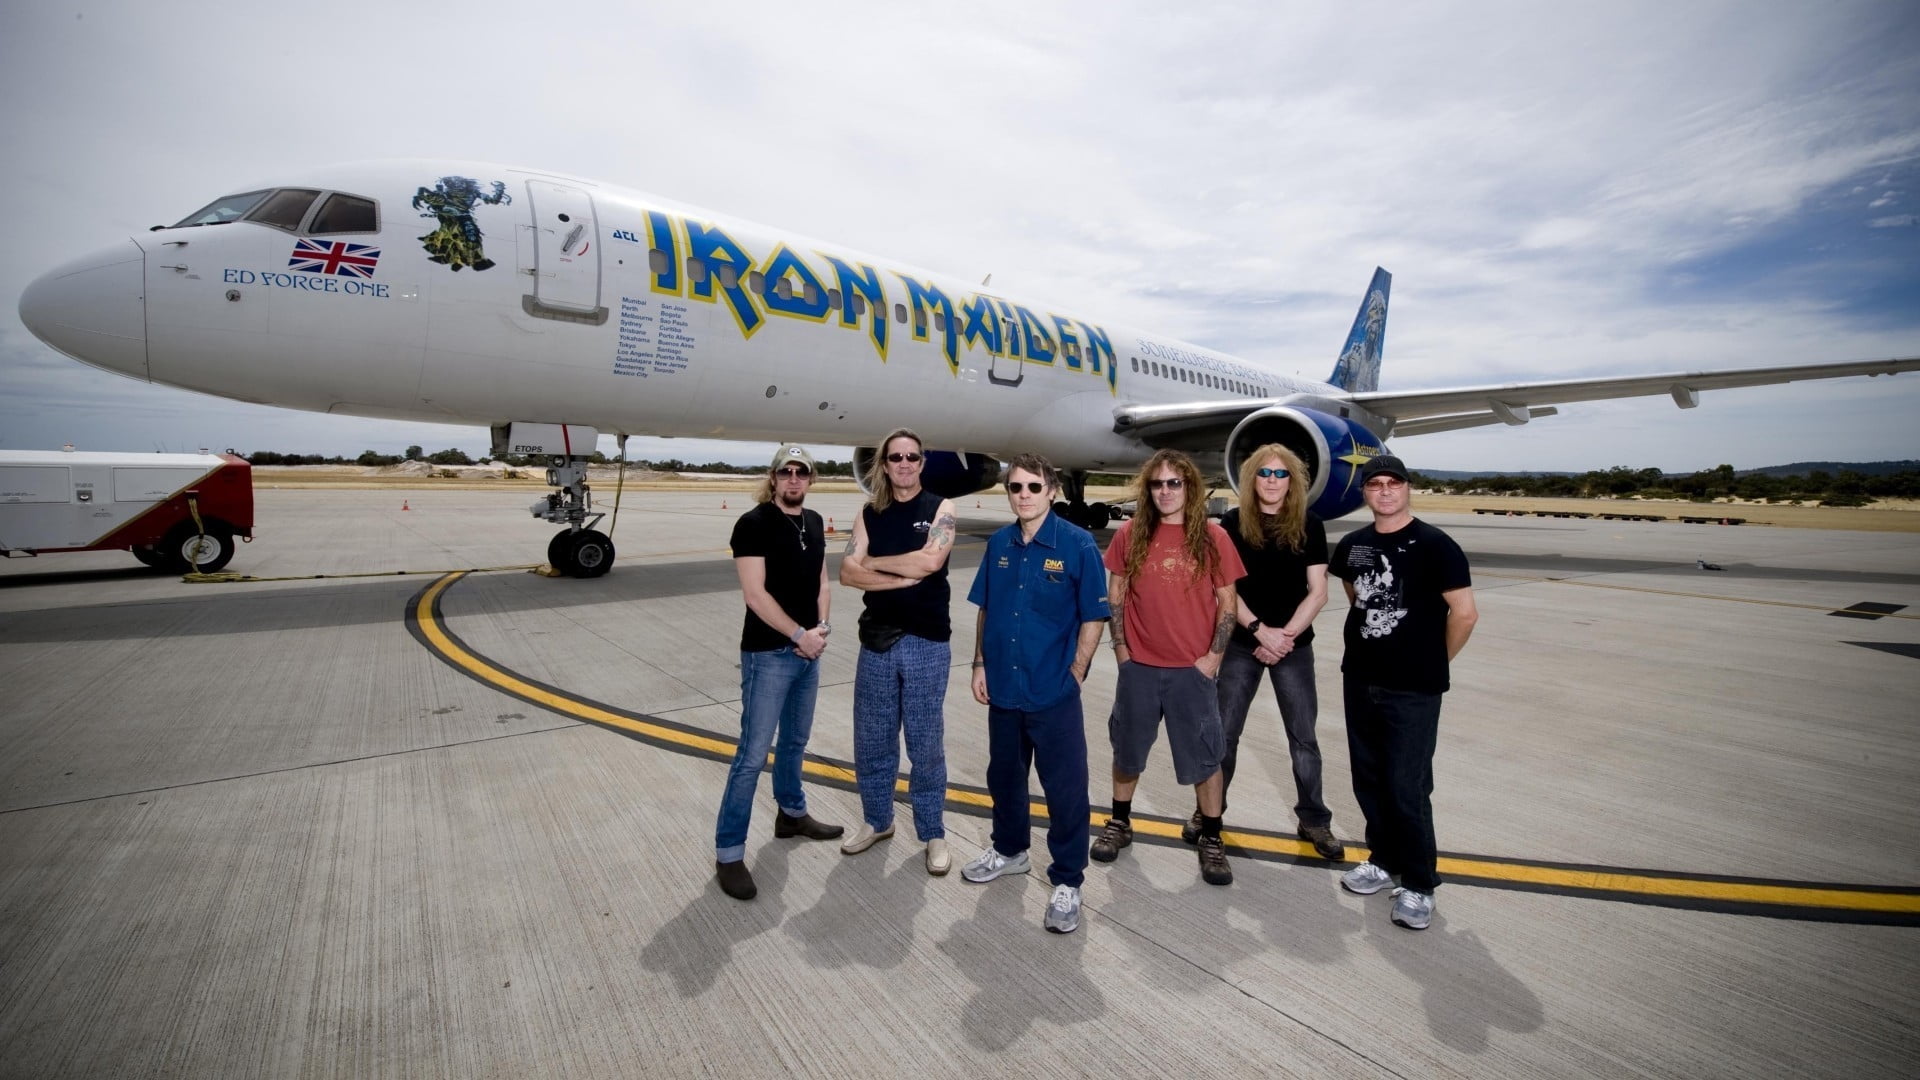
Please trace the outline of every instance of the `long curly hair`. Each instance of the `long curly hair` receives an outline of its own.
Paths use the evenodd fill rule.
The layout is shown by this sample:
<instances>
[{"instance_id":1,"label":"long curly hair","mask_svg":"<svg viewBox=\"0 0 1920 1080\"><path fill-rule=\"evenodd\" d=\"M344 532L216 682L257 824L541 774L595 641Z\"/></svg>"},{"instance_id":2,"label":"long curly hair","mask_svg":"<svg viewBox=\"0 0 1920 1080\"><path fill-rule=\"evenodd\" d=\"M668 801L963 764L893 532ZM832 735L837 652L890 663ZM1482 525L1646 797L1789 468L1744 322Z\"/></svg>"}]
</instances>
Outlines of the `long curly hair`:
<instances>
[{"instance_id":1,"label":"long curly hair","mask_svg":"<svg viewBox=\"0 0 1920 1080\"><path fill-rule=\"evenodd\" d=\"M1238 480L1240 497L1239 532L1248 545L1257 548L1276 542L1297 553L1303 549L1305 539L1306 494L1311 486L1311 477L1305 465L1293 451L1278 442L1259 446L1242 464ZM1275 457L1289 471L1289 483L1278 514L1269 515L1261 513L1255 487L1257 470Z\"/></svg>"},{"instance_id":2,"label":"long curly hair","mask_svg":"<svg viewBox=\"0 0 1920 1080\"><path fill-rule=\"evenodd\" d=\"M1162 520L1147 482L1163 467L1171 467L1183 482L1183 546L1196 571L1196 582L1212 575L1218 555L1208 534L1202 475L1190 457L1178 450L1161 449L1148 460L1132 483L1131 495L1136 506L1125 562L1129 581L1137 578L1145 565L1153 536Z\"/></svg>"},{"instance_id":3,"label":"long curly hair","mask_svg":"<svg viewBox=\"0 0 1920 1080\"><path fill-rule=\"evenodd\" d=\"M894 501L886 456L889 446L895 439L904 438L911 439L915 444L915 450L922 454L923 465L925 460L925 450L923 441L917 433L903 427L892 430L877 444L877 448L865 475L866 488L869 494L869 504L876 513L885 511Z\"/></svg>"}]
</instances>

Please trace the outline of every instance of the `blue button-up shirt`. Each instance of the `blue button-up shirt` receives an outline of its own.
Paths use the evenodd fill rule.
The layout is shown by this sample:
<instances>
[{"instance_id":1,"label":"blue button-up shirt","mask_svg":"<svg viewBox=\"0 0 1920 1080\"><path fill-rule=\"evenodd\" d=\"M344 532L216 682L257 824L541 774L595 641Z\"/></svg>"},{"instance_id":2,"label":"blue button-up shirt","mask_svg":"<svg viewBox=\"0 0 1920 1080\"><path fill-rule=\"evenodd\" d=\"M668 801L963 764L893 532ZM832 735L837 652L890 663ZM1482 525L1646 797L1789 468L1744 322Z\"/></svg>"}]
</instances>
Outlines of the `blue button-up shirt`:
<instances>
[{"instance_id":1,"label":"blue button-up shirt","mask_svg":"<svg viewBox=\"0 0 1920 1080\"><path fill-rule=\"evenodd\" d=\"M1080 626L1110 617L1106 573L1100 552L1090 533L1049 513L1040 525L1031 543L1024 541L1017 521L996 532L990 539L969 593L969 601L982 608L985 616L983 647L989 697L996 707L1036 712L1064 701L1079 688L1072 672Z\"/></svg>"}]
</instances>

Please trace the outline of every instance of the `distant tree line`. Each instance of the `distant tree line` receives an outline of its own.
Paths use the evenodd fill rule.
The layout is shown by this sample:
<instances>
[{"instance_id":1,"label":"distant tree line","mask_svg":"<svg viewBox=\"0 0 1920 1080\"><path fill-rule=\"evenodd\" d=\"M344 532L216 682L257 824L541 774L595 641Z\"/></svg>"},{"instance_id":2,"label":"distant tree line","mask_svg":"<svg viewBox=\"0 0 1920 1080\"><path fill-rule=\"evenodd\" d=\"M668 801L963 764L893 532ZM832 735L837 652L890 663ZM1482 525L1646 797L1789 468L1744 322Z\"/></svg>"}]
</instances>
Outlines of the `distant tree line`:
<instances>
[{"instance_id":1,"label":"distant tree line","mask_svg":"<svg viewBox=\"0 0 1920 1080\"><path fill-rule=\"evenodd\" d=\"M1772 476L1757 472L1738 474L1731 465L1724 464L1687 475L1665 473L1656 468L1635 469L1623 466L1577 474L1537 475L1494 475L1452 479L1429 478L1415 473L1413 479L1417 487L1457 494L1490 494L1547 497L1634 497L1704 502L1726 497L1769 502L1813 502L1826 506L1861 506L1880 498L1920 498L1920 470L1907 470L1881 475L1866 475L1846 468L1833 473L1815 468L1804 475Z\"/></svg>"},{"instance_id":2,"label":"distant tree line","mask_svg":"<svg viewBox=\"0 0 1920 1080\"><path fill-rule=\"evenodd\" d=\"M355 457L257 451L244 455L251 465L262 466L329 465L388 466L415 460L436 465L466 465L498 463L514 467L544 467L546 459L517 455L474 458L458 448L450 448L428 454L418 445L408 446L404 455L389 455L367 450ZM768 466L742 466L724 462L696 464L676 459L659 460L629 459L628 468L644 471L710 473L755 476L765 473ZM829 460L816 463L819 475L849 477L853 475L853 464ZM618 461L597 450L588 459L593 465L615 465Z\"/></svg>"}]
</instances>

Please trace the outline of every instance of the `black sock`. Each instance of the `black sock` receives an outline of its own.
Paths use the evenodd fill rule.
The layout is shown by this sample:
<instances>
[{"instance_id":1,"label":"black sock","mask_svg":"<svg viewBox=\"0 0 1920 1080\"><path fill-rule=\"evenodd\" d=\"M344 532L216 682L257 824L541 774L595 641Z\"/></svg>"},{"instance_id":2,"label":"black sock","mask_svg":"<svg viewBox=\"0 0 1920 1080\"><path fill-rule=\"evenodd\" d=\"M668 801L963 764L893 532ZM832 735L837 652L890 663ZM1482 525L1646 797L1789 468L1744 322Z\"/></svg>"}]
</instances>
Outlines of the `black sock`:
<instances>
[{"instance_id":1,"label":"black sock","mask_svg":"<svg viewBox=\"0 0 1920 1080\"><path fill-rule=\"evenodd\" d=\"M1130 824L1131 800L1123 800L1115 799L1113 805L1112 819L1123 824Z\"/></svg>"},{"instance_id":2,"label":"black sock","mask_svg":"<svg viewBox=\"0 0 1920 1080\"><path fill-rule=\"evenodd\" d=\"M1203 813L1201 819L1201 835L1216 839L1220 838L1223 821L1222 816L1207 816Z\"/></svg>"}]
</instances>

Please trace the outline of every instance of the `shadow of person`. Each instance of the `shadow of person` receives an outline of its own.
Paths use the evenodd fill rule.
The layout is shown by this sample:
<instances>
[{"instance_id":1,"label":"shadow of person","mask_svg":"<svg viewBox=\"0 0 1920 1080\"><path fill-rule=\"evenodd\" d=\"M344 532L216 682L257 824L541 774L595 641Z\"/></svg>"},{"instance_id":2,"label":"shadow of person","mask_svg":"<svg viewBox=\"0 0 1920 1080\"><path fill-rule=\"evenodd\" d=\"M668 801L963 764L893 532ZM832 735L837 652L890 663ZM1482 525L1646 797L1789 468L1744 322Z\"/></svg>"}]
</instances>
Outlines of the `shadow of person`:
<instances>
[{"instance_id":1,"label":"shadow of person","mask_svg":"<svg viewBox=\"0 0 1920 1080\"><path fill-rule=\"evenodd\" d=\"M802 945L809 963L816 968L836 968L857 965L873 968L896 968L914 947L914 914L924 906L926 890L931 879L918 847L904 858L883 846L856 856L839 856L839 865L825 877L819 899L810 907L795 914L786 924L786 933Z\"/></svg>"},{"instance_id":2,"label":"shadow of person","mask_svg":"<svg viewBox=\"0 0 1920 1080\"><path fill-rule=\"evenodd\" d=\"M792 843L771 840L749 855L748 864L759 890L754 900L742 902L727 896L710 875L703 889L675 917L659 928L640 952L642 967L671 977L682 997L693 997L705 992L728 964L734 946L780 926L787 913L782 896L788 877L787 859Z\"/></svg>"},{"instance_id":3,"label":"shadow of person","mask_svg":"<svg viewBox=\"0 0 1920 1080\"><path fill-rule=\"evenodd\" d=\"M1530 988L1498 962L1474 929L1452 930L1437 907L1429 929L1416 933L1390 923L1386 893L1367 899L1362 930L1371 946L1419 987L1430 1031L1438 1041L1461 1052L1478 1054L1487 1048L1489 1027L1520 1034L1538 1030L1544 1023L1544 1006Z\"/></svg>"},{"instance_id":4,"label":"shadow of person","mask_svg":"<svg viewBox=\"0 0 1920 1080\"><path fill-rule=\"evenodd\" d=\"M1062 1027L1094 1021L1107 1012L1106 1000L1084 970L1089 912L1083 910L1081 929L1066 935L1046 933L1040 922L1052 889L1042 874L1016 881L998 881L970 888L982 892L971 918L956 921L936 947L976 989L962 1007L960 1019L968 1040L983 1049L999 1053L1020 1040L1038 1020Z\"/></svg>"},{"instance_id":5,"label":"shadow of person","mask_svg":"<svg viewBox=\"0 0 1920 1080\"><path fill-rule=\"evenodd\" d=\"M1317 866L1235 860L1236 880L1230 888L1223 890L1228 907L1257 924L1259 934L1271 948L1308 963L1325 966L1345 961L1349 954L1347 936L1353 928L1339 904L1324 898L1328 885L1337 891L1331 873Z\"/></svg>"}]
</instances>

